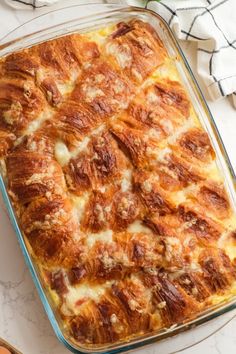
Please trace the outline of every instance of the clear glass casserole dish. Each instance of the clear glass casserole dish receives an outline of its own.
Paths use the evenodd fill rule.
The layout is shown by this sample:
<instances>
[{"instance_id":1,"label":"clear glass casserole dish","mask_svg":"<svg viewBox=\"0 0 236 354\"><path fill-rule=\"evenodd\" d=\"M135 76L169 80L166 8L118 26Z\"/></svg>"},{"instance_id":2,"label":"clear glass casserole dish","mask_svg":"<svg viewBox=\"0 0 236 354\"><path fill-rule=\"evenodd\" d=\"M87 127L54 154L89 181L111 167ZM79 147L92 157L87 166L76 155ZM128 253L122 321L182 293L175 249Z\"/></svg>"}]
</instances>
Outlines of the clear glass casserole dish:
<instances>
[{"instance_id":1,"label":"clear glass casserole dish","mask_svg":"<svg viewBox=\"0 0 236 354\"><path fill-rule=\"evenodd\" d=\"M235 193L234 184L235 176L210 112L187 63L179 47L165 22L157 15L147 10L132 8L122 8L113 9L109 6L97 10L95 6L93 11L87 10L96 14L62 23L44 30L39 31L33 34L27 35L4 44L0 48L0 56L4 56L13 52L53 38L59 37L67 33L80 32L87 32L109 24L127 20L134 18L138 18L150 23L156 30L158 34L164 43L170 56L176 58L176 65L185 87L188 91L197 114L202 124L208 132L217 155L219 165L224 174L227 188L232 204L235 209ZM1 190L12 222L15 229L25 257L30 269L41 298L49 318L57 336L71 351L76 353L83 352L94 352L94 348L90 349L81 347L76 347L64 330L56 313L47 291L42 284L36 264L32 261L20 230L9 199L2 176L0 182ZM126 351L140 347L174 335L178 333L204 323L235 308L235 298L232 298L206 311L193 320L166 330L162 330L155 334L143 336L132 341L96 348L96 352L104 352L109 353Z\"/></svg>"}]
</instances>

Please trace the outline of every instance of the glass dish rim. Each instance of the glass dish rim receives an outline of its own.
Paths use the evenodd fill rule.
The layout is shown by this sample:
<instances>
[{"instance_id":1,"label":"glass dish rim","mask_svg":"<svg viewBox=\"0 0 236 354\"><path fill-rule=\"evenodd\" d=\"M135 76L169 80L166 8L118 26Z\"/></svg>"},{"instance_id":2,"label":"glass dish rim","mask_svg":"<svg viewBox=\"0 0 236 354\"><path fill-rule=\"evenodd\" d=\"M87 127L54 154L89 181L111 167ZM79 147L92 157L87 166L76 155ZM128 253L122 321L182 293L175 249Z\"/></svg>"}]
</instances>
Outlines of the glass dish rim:
<instances>
[{"instance_id":1,"label":"glass dish rim","mask_svg":"<svg viewBox=\"0 0 236 354\"><path fill-rule=\"evenodd\" d=\"M99 353L110 354L130 351L175 335L207 322L236 308L236 296L219 304L214 309L213 307L201 313L195 318L175 327L162 330L155 334L148 334L137 337L132 340L107 345L100 349L95 347L87 348L75 346L65 337L50 303L36 270L36 266L33 262L20 229L12 206L9 198L3 176L0 170L0 190L11 221L27 265L30 270L33 280L50 322L58 339L73 353ZM212 126L211 129L217 141L223 158L228 168L229 175L234 185L234 193L235 187L236 177L232 166L223 142L213 117L209 109L203 94L189 65L179 45L167 23L159 14L145 8L127 6L126 8L123 4L117 4L116 9L109 9L110 5L108 4L94 3L87 5L102 5L109 10L99 15L99 20L108 18L112 19L115 14L130 13L143 13L157 18L165 27L170 37L175 48L184 64L192 82L207 118ZM45 33L49 30L54 29L64 24L73 23L82 19L91 21L93 18L98 19L98 15L92 14L87 16L81 17L58 24L54 26L44 28L31 34L17 38L13 41L7 42L0 46L0 59L2 50L8 48L25 40L25 38L34 40L34 36ZM58 35L52 36L42 41L45 41L65 35L73 32L65 32ZM31 45L25 46L23 45L16 49L21 50L27 47L40 43L40 41L36 42L32 41ZM15 52L14 49L2 56ZM84 4L79 4L75 6L84 6Z\"/></svg>"}]
</instances>

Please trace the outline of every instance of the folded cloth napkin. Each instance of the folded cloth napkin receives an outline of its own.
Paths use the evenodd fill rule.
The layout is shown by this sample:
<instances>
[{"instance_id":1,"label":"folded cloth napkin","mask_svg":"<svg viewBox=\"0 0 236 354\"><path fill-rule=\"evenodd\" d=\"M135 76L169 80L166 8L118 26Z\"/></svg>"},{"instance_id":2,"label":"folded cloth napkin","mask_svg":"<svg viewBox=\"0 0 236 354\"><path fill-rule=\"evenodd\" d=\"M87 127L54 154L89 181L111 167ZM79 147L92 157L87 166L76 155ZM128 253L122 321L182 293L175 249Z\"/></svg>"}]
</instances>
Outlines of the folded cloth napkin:
<instances>
[{"instance_id":1,"label":"folded cloth napkin","mask_svg":"<svg viewBox=\"0 0 236 354\"><path fill-rule=\"evenodd\" d=\"M163 0L159 2L155 1L149 1L147 7L153 10L162 16L170 26L177 38L183 40L196 41L198 47L197 58L198 74L202 77L210 95L213 100L227 96L232 95L235 108L236 106L236 0Z\"/></svg>"}]
</instances>

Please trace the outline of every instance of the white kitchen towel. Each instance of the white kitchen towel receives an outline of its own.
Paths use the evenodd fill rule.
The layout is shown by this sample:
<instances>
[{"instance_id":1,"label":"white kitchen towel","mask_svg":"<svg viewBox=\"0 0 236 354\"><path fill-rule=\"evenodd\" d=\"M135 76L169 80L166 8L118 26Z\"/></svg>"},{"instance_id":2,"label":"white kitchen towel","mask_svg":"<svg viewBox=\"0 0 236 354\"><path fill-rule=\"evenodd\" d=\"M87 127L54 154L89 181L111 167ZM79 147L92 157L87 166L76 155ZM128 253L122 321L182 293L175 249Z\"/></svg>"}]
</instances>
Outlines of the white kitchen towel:
<instances>
[{"instance_id":1,"label":"white kitchen towel","mask_svg":"<svg viewBox=\"0 0 236 354\"><path fill-rule=\"evenodd\" d=\"M70 1L71 0L19 0L5 0L6 4L17 10L31 10L40 9L47 6L51 6L57 4L57 3L64 4L64 6L67 6L67 2L69 5ZM82 4L86 5L90 3L95 3L114 4L118 3L116 4L126 3L126 1L124 0L103 0L105 1L99 0L90 1L82 0L77 0L76 3L78 5ZM145 0L140 0L141 3ZM2 0L0 0L1 3Z\"/></svg>"},{"instance_id":2,"label":"white kitchen towel","mask_svg":"<svg viewBox=\"0 0 236 354\"><path fill-rule=\"evenodd\" d=\"M23 10L28 8L28 9L42 8L40 7L48 6L52 5L56 3L61 0L5 0L6 3L12 7L16 9L23 9Z\"/></svg>"},{"instance_id":3,"label":"white kitchen towel","mask_svg":"<svg viewBox=\"0 0 236 354\"><path fill-rule=\"evenodd\" d=\"M197 41L198 51L197 56L198 74L202 77L210 95L213 100L227 96L232 95L235 108L236 106L236 0L163 0L159 2L155 1L148 2L147 7L158 13L166 20L178 39L192 41Z\"/></svg>"}]
</instances>

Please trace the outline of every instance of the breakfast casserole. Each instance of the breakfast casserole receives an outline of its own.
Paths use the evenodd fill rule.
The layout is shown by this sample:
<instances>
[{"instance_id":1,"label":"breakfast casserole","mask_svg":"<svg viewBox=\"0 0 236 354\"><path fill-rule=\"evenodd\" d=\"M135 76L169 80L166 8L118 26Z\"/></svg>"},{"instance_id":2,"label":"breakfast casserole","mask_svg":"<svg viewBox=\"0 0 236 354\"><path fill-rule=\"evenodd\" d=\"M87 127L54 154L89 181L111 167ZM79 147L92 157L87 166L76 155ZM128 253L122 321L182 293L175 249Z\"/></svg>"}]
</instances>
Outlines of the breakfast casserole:
<instances>
[{"instance_id":1,"label":"breakfast casserole","mask_svg":"<svg viewBox=\"0 0 236 354\"><path fill-rule=\"evenodd\" d=\"M236 293L236 218L215 153L208 135L195 112L176 68L177 58L171 57L154 29L146 22L133 19L86 33L66 35L8 55L0 60L0 144L1 170L28 249L39 268L43 284L47 288L65 329L75 344L96 346L125 341L188 321Z\"/></svg>"}]
</instances>

